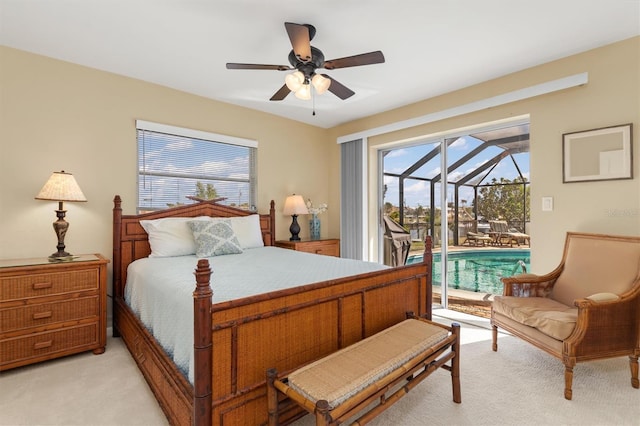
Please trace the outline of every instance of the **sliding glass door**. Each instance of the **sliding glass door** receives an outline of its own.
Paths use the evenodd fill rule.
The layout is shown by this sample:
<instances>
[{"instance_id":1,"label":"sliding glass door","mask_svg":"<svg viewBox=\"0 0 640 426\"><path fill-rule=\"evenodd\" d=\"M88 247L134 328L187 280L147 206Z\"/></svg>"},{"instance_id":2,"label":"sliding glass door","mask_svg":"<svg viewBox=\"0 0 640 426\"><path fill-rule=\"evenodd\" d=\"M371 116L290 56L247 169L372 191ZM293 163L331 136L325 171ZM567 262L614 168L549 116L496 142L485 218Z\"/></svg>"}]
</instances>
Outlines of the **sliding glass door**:
<instances>
[{"instance_id":1,"label":"sliding glass door","mask_svg":"<svg viewBox=\"0 0 640 426\"><path fill-rule=\"evenodd\" d=\"M506 126L481 128L471 133L463 133L407 145L401 145L379 151L380 158L382 206L381 235L383 251L381 260L390 265L422 261L425 236L430 236L434 249L434 268L433 272L434 302L446 308L452 300L461 305L481 304L493 294L502 293L500 277L522 272L528 267L529 173L529 123L512 123ZM491 231L490 224L497 220L504 221L511 230L521 234L521 238L508 240Z\"/></svg>"}]
</instances>

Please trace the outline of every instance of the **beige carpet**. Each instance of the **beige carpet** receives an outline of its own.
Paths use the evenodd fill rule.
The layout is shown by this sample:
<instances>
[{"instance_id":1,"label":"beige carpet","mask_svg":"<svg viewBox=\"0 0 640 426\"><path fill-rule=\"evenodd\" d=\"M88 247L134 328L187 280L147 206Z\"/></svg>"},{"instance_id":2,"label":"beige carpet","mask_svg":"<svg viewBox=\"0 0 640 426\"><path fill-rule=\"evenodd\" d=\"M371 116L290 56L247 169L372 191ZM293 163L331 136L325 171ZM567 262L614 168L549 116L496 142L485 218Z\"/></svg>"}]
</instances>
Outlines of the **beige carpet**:
<instances>
[{"instance_id":1,"label":"beige carpet","mask_svg":"<svg viewBox=\"0 0 640 426\"><path fill-rule=\"evenodd\" d=\"M0 425L131 425L168 425L164 415L121 339L108 337L106 353L99 355L94 355L89 352L16 369L0 373Z\"/></svg>"},{"instance_id":2,"label":"beige carpet","mask_svg":"<svg viewBox=\"0 0 640 426\"><path fill-rule=\"evenodd\" d=\"M405 397L370 424L375 425L629 425L640 425L640 390L631 388L628 357L580 364L574 370L574 400L566 401L563 396L563 366L558 360L508 335L500 337L498 353L492 353L488 320L450 311L436 311L436 313L463 322L461 366L462 404L453 404L449 373L443 370L434 373ZM166 420L121 340L109 338L107 352L99 356L87 353L0 373L0 425L167 425ZM309 416L296 422L297 426L313 425L313 419ZM443 323L450 320L439 318Z\"/></svg>"}]
</instances>

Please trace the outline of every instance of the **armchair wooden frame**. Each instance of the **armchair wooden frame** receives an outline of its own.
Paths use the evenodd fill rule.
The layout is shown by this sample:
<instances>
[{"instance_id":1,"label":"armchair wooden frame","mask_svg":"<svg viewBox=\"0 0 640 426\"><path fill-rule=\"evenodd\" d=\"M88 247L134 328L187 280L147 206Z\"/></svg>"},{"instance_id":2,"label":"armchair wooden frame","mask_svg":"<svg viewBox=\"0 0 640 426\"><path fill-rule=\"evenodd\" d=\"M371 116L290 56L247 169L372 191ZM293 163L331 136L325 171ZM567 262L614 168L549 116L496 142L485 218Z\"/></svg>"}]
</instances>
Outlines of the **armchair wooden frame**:
<instances>
[{"instance_id":1,"label":"armchair wooden frame","mask_svg":"<svg viewBox=\"0 0 640 426\"><path fill-rule=\"evenodd\" d=\"M631 373L631 385L635 388L640 388L638 361L640 354L640 237L628 237L581 233L568 233L562 261L556 269L545 275L526 274L502 279L504 286L503 296L511 296L521 298L546 298L553 297L554 287L566 268L567 255L572 239L592 239L599 242L616 243L624 244L622 250L631 256L627 264L637 268L635 279L615 300L594 300L585 296L574 301L574 305L577 309L577 321L572 333L562 341L550 338L532 327L525 326L495 311L492 305L491 321L492 327L492 350L497 351L498 326L503 329L560 359L565 365L565 386L564 395L567 400L572 399L573 368L577 363L599 359L628 356ZM612 268L605 258L607 253L599 253L603 260L594 267L599 268ZM605 288L609 284L603 279ZM593 271L585 271L586 276Z\"/></svg>"}]
</instances>

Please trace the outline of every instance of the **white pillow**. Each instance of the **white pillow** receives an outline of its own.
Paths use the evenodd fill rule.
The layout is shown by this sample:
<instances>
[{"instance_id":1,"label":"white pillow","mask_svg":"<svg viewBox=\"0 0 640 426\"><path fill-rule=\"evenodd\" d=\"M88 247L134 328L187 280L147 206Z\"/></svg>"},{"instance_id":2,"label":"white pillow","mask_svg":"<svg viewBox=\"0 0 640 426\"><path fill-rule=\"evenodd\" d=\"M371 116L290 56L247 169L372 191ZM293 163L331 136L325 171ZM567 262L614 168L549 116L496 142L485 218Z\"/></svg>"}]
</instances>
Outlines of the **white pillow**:
<instances>
[{"instance_id":1,"label":"white pillow","mask_svg":"<svg viewBox=\"0 0 640 426\"><path fill-rule=\"evenodd\" d=\"M264 243L260 226L260 219L258 214L253 214L253 215L234 217L230 218L233 229L243 249L255 248L264 246Z\"/></svg>"},{"instance_id":2,"label":"white pillow","mask_svg":"<svg viewBox=\"0 0 640 426\"><path fill-rule=\"evenodd\" d=\"M196 246L193 234L188 224L189 221L202 220L209 220L210 218L206 216L198 217L184 217L166 218L151 220L141 220L140 223L148 234L151 251L150 257L167 257L191 255L195 254L196 250Z\"/></svg>"},{"instance_id":3,"label":"white pillow","mask_svg":"<svg viewBox=\"0 0 640 426\"><path fill-rule=\"evenodd\" d=\"M196 256L201 257L208 257L243 253L242 249L229 220L222 220L220 221L189 221L188 224L192 231L196 246Z\"/></svg>"}]
</instances>

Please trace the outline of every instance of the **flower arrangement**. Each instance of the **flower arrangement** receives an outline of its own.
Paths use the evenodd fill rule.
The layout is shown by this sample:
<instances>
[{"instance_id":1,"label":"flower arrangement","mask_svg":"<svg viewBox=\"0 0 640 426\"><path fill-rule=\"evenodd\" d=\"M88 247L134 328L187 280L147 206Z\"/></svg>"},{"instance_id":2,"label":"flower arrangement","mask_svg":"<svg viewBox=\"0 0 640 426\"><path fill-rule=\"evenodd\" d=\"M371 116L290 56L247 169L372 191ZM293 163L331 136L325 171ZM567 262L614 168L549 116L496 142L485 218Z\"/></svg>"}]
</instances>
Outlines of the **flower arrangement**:
<instances>
[{"instance_id":1,"label":"flower arrangement","mask_svg":"<svg viewBox=\"0 0 640 426\"><path fill-rule=\"evenodd\" d=\"M309 198L306 203L307 208L309 212L309 214L316 215L320 214L328 210L328 207L326 203L322 203L317 207L313 207L313 203Z\"/></svg>"}]
</instances>

